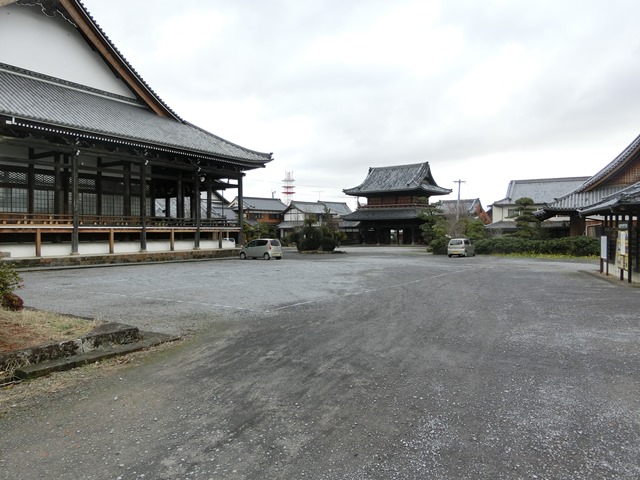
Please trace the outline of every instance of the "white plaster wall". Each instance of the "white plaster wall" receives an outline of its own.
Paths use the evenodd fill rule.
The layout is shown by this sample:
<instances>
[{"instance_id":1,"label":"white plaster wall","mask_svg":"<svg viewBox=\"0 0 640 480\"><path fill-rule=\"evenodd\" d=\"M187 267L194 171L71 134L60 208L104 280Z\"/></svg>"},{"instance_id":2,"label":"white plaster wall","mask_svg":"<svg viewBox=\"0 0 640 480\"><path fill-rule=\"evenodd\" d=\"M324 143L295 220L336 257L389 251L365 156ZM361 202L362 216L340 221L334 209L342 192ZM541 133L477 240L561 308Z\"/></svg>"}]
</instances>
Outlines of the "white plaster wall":
<instances>
[{"instance_id":1,"label":"white plaster wall","mask_svg":"<svg viewBox=\"0 0 640 480\"><path fill-rule=\"evenodd\" d=\"M116 77L99 55L91 49L75 27L58 15L52 18L43 14L39 6L32 7L10 4L0 8L0 62L30 70L131 98L136 98L121 79Z\"/></svg>"},{"instance_id":2,"label":"white plaster wall","mask_svg":"<svg viewBox=\"0 0 640 480\"><path fill-rule=\"evenodd\" d=\"M35 257L35 244L0 244L0 252L6 252L10 253L10 258L26 258ZM42 257L61 257L71 255L71 243L52 244L42 243ZM80 242L78 248L79 254L86 255L91 255L108 254L109 247L107 243L90 243ZM140 242L116 242L114 245L115 253L135 253L140 252ZM147 251L152 252L166 252L170 251L170 245L169 241L155 240L147 241ZM186 251L193 250L194 246L193 241L185 240L178 240L175 243L175 251ZM200 249L219 249L219 240L201 239L200 244ZM222 248L235 248L235 243L224 240L222 242Z\"/></svg>"},{"instance_id":3,"label":"white plaster wall","mask_svg":"<svg viewBox=\"0 0 640 480\"><path fill-rule=\"evenodd\" d=\"M492 213L493 219L491 221L496 222L504 220L513 220L505 218L507 209L502 207L499 207L494 205L493 208Z\"/></svg>"}]
</instances>

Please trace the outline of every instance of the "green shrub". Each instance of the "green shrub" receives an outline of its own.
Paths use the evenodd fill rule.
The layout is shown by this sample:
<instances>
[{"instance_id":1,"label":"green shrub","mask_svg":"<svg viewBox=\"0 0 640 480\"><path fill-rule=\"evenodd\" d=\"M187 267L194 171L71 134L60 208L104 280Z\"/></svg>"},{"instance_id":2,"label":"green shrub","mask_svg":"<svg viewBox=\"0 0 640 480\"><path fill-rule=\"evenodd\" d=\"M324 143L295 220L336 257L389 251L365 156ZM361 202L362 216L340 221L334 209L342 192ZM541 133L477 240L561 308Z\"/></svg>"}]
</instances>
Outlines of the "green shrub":
<instances>
[{"instance_id":1,"label":"green shrub","mask_svg":"<svg viewBox=\"0 0 640 480\"><path fill-rule=\"evenodd\" d=\"M447 254L448 238L444 237L439 237L431 241L429 245L434 255L443 255Z\"/></svg>"},{"instance_id":2,"label":"green shrub","mask_svg":"<svg viewBox=\"0 0 640 480\"><path fill-rule=\"evenodd\" d=\"M334 238L325 236L321 239L320 243L320 247L322 251L330 252L335 250L337 243L335 239Z\"/></svg>"},{"instance_id":3,"label":"green shrub","mask_svg":"<svg viewBox=\"0 0 640 480\"><path fill-rule=\"evenodd\" d=\"M11 292L8 292L3 294L1 299L0 304L3 308L13 311L18 311L23 310L24 306L23 300L17 295Z\"/></svg>"},{"instance_id":4,"label":"green shrub","mask_svg":"<svg viewBox=\"0 0 640 480\"><path fill-rule=\"evenodd\" d=\"M294 231L287 234L282 240L283 244L286 246L294 245L298 244L299 240L299 233Z\"/></svg>"},{"instance_id":5,"label":"green shrub","mask_svg":"<svg viewBox=\"0 0 640 480\"><path fill-rule=\"evenodd\" d=\"M22 287L22 279L15 269L11 264L4 263L0 263L0 296L4 296L5 294L13 292L14 290Z\"/></svg>"},{"instance_id":6,"label":"green shrub","mask_svg":"<svg viewBox=\"0 0 640 480\"><path fill-rule=\"evenodd\" d=\"M321 239L321 235L319 229L311 227L304 227L299 236L299 241L297 245L298 251L314 251L320 248Z\"/></svg>"}]
</instances>

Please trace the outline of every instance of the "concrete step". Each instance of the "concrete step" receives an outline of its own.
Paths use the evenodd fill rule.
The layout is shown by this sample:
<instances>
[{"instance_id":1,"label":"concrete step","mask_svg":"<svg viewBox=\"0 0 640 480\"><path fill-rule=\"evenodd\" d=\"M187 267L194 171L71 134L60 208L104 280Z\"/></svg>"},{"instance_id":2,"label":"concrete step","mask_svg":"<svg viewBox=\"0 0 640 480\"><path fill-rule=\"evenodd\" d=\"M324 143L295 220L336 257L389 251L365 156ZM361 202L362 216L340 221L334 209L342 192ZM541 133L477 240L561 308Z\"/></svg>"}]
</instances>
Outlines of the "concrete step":
<instances>
[{"instance_id":1,"label":"concrete step","mask_svg":"<svg viewBox=\"0 0 640 480\"><path fill-rule=\"evenodd\" d=\"M57 359L34 364L19 368L14 371L14 377L21 380L31 379L47 375L54 372L64 371L79 367L117 356L145 349L166 342L178 339L178 337L165 334L147 332L141 339L131 343L123 344L114 344L101 347L91 351Z\"/></svg>"}]
</instances>

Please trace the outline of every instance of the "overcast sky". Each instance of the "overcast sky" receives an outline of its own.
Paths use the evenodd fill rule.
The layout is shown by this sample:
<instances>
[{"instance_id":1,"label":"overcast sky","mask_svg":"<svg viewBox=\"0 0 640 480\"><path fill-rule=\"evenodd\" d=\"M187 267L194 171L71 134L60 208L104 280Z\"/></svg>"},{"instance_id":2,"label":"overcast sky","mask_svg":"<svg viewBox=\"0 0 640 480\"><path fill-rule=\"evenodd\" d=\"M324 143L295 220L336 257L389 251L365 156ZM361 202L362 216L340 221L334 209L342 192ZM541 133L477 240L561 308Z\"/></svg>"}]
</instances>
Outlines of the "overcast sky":
<instances>
[{"instance_id":1,"label":"overcast sky","mask_svg":"<svg viewBox=\"0 0 640 480\"><path fill-rule=\"evenodd\" d=\"M293 172L296 200L347 201L353 209L356 202L341 191L361 184L369 168L428 161L437 184L454 191L445 198L456 199L459 179L461 198L480 198L485 207L505 196L509 180L594 175L640 134L640 36L638 32L639 0L418 0L152 0L84 0L86 7L124 56L155 91L180 117L243 147L274 154L275 160L262 169L247 173L244 195L281 198L285 172Z\"/></svg>"}]
</instances>

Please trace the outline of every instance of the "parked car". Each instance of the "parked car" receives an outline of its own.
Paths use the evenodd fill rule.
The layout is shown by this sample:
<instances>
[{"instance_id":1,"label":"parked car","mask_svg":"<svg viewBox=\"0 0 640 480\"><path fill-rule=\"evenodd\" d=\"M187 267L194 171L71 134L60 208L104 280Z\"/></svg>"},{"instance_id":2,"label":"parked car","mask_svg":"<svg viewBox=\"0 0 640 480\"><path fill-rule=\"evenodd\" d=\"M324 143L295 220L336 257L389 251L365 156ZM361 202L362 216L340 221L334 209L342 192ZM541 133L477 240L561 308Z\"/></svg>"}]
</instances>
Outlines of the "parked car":
<instances>
[{"instance_id":1,"label":"parked car","mask_svg":"<svg viewBox=\"0 0 640 480\"><path fill-rule=\"evenodd\" d=\"M224 241L225 241L233 243L235 246L235 240L234 238L226 237L221 239Z\"/></svg>"},{"instance_id":2,"label":"parked car","mask_svg":"<svg viewBox=\"0 0 640 480\"><path fill-rule=\"evenodd\" d=\"M272 258L281 259L282 257L282 249L280 241L276 239L256 239L243 246L239 254L241 259L245 259L248 257L255 259L260 257L268 260Z\"/></svg>"},{"instance_id":3,"label":"parked car","mask_svg":"<svg viewBox=\"0 0 640 480\"><path fill-rule=\"evenodd\" d=\"M454 238L449 241L447 251L448 256L451 257L454 255L463 256L475 256L475 247L471 243L469 239L465 238Z\"/></svg>"}]
</instances>

